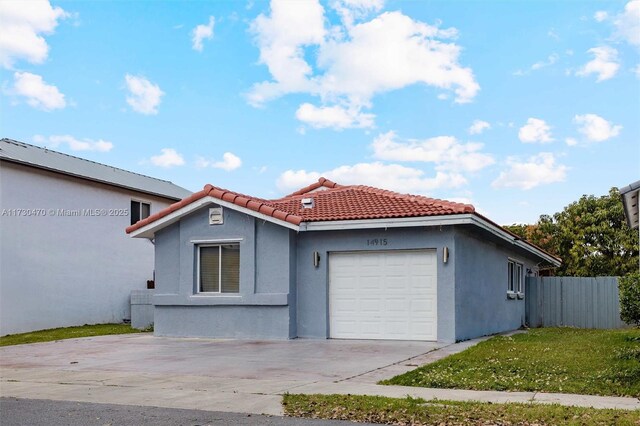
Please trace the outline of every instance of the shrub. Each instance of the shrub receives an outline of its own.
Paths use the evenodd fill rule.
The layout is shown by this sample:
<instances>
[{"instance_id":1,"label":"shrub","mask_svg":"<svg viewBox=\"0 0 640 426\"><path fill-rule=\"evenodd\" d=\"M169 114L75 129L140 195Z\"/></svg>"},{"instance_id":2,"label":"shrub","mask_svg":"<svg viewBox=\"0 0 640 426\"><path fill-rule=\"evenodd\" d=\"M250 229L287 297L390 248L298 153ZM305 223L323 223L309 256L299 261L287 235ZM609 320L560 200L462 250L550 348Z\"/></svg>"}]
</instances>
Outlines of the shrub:
<instances>
[{"instance_id":1,"label":"shrub","mask_svg":"<svg viewBox=\"0 0 640 426\"><path fill-rule=\"evenodd\" d=\"M626 323L632 325L640 326L640 272L636 272L627 275L619 279L620 319Z\"/></svg>"}]
</instances>

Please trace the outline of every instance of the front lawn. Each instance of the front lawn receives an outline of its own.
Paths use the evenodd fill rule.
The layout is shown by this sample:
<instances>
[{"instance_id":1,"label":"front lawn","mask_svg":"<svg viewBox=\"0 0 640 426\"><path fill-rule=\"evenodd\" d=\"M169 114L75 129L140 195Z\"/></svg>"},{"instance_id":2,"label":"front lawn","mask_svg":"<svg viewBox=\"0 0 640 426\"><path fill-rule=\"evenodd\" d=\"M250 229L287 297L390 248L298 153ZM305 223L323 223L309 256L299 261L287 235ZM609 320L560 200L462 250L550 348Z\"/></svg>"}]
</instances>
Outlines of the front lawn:
<instances>
[{"instance_id":1,"label":"front lawn","mask_svg":"<svg viewBox=\"0 0 640 426\"><path fill-rule=\"evenodd\" d=\"M380 384L441 388L511 391L536 391L600 395L640 397L640 329L610 330L591 330L568 328L542 328L509 337L497 336L459 353L382 382Z\"/></svg>"},{"instance_id":2,"label":"front lawn","mask_svg":"<svg viewBox=\"0 0 640 426\"><path fill-rule=\"evenodd\" d=\"M283 404L286 415L297 417L329 419L399 425L560 425L638 425L640 421L640 411L572 407L532 403L528 404L516 403L502 404L435 400L429 401L409 397L401 399L371 396L337 395L288 395L284 395Z\"/></svg>"},{"instance_id":3,"label":"front lawn","mask_svg":"<svg viewBox=\"0 0 640 426\"><path fill-rule=\"evenodd\" d=\"M137 333L142 331L133 328L127 324L96 324L94 325L89 325L41 330L25 333L9 335L0 337L0 346L5 346L23 344L52 341L64 339L118 334Z\"/></svg>"}]
</instances>

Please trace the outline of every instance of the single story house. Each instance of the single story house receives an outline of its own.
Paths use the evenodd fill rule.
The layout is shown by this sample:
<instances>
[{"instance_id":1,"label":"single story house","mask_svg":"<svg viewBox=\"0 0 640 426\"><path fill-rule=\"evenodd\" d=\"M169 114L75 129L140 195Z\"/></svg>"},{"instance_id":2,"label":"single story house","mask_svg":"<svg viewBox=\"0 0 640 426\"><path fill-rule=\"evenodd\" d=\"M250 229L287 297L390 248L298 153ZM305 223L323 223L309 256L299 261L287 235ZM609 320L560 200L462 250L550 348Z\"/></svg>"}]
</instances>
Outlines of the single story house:
<instances>
[{"instance_id":1,"label":"single story house","mask_svg":"<svg viewBox=\"0 0 640 426\"><path fill-rule=\"evenodd\" d=\"M168 182L10 139L0 139L0 335L66 326L123 321L130 318L129 296L133 289L147 289L147 280L153 280L154 250L150 241L132 239L123 234L122 229L190 195L190 191Z\"/></svg>"},{"instance_id":2,"label":"single story house","mask_svg":"<svg viewBox=\"0 0 640 426\"><path fill-rule=\"evenodd\" d=\"M474 206L419 196L402 194L361 185L341 185L322 178L315 183L283 198L266 200L207 185L199 192L127 228L132 237L153 239L155 248L156 293L153 298L156 335L251 339L321 338L422 340L452 342L519 328L525 321L525 275L535 275L540 265L560 265L560 260L502 228L476 212Z\"/></svg>"}]
</instances>

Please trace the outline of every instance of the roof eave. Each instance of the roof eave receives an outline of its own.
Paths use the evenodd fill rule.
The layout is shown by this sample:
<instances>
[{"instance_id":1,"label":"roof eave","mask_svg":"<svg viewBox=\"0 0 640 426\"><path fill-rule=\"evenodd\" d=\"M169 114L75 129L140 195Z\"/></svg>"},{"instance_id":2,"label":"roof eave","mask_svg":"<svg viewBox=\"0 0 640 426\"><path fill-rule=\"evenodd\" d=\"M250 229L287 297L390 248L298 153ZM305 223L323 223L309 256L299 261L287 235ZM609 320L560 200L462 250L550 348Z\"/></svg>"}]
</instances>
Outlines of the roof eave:
<instances>
[{"instance_id":1,"label":"roof eave","mask_svg":"<svg viewBox=\"0 0 640 426\"><path fill-rule=\"evenodd\" d=\"M126 189L171 200L179 201L183 198L173 195L151 191L136 187L116 183L111 181L93 178L85 175L77 174L55 168L49 167L34 163L5 156L0 156L0 161L5 161L55 173L58 173L62 175L69 176L89 181L103 184L118 188ZM186 189L187 194L185 196L189 195Z\"/></svg>"},{"instance_id":2,"label":"roof eave","mask_svg":"<svg viewBox=\"0 0 640 426\"><path fill-rule=\"evenodd\" d=\"M640 181L638 181L619 189L622 200L627 224L633 229L638 228L640 224L640 214L639 210L640 208L638 202L640 198Z\"/></svg>"},{"instance_id":3,"label":"roof eave","mask_svg":"<svg viewBox=\"0 0 640 426\"><path fill-rule=\"evenodd\" d=\"M300 231L300 226L294 224L259 212L254 211L245 207L207 195L168 214L148 224L130 232L129 235L134 238L146 238L151 239L155 238L155 233L160 230L178 221L184 216L205 206L214 204L252 216L256 218L276 224L296 231Z\"/></svg>"},{"instance_id":4,"label":"roof eave","mask_svg":"<svg viewBox=\"0 0 640 426\"><path fill-rule=\"evenodd\" d=\"M466 213L464 214L456 214L429 216L397 218L353 220L314 222L306 222L300 224L300 231L324 231L358 229L391 228L407 227L430 226L465 225L475 225L514 245L519 247L533 254L556 267L561 266L561 261L549 254L525 241L509 233L499 226L494 224L478 215L473 213Z\"/></svg>"}]
</instances>

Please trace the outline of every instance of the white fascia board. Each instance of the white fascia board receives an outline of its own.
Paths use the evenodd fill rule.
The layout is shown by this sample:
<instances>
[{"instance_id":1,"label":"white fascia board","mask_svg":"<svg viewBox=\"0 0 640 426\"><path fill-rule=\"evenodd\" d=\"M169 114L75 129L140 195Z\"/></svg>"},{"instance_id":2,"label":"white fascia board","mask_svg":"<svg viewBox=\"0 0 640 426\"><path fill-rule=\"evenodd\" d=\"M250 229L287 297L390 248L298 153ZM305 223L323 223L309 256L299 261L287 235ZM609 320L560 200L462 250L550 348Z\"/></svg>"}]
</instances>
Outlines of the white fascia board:
<instances>
[{"instance_id":1,"label":"white fascia board","mask_svg":"<svg viewBox=\"0 0 640 426\"><path fill-rule=\"evenodd\" d=\"M153 239L156 231L178 221L183 216L189 213L207 205L212 204L211 197L205 197L195 201L157 220L137 229L129 234L133 238L144 238Z\"/></svg>"},{"instance_id":2,"label":"white fascia board","mask_svg":"<svg viewBox=\"0 0 640 426\"><path fill-rule=\"evenodd\" d=\"M153 222L130 233L130 237L145 238L153 239L156 231L178 221L182 217L207 205L214 204L252 216L262 220L270 222L297 231L300 229L297 225L284 221L275 218L232 203L209 196L206 196L187 205Z\"/></svg>"},{"instance_id":3,"label":"white fascia board","mask_svg":"<svg viewBox=\"0 0 640 426\"><path fill-rule=\"evenodd\" d=\"M625 216L627 220L629 227L634 228L638 228L639 224L640 208L638 204L638 200L640 199L640 189L633 190L629 190L622 194L623 205L625 212Z\"/></svg>"},{"instance_id":4,"label":"white fascia board","mask_svg":"<svg viewBox=\"0 0 640 426\"><path fill-rule=\"evenodd\" d=\"M512 235L501 228L473 214L457 214L455 215L446 215L422 217L394 218L386 219L352 220L317 222L301 223L300 227L300 231L325 231L338 230L387 228L410 227L427 227L457 225L475 225L506 241L530 252L556 266L560 266L560 262L554 258L533 246Z\"/></svg>"},{"instance_id":5,"label":"white fascia board","mask_svg":"<svg viewBox=\"0 0 640 426\"><path fill-rule=\"evenodd\" d=\"M486 230L515 245L528 251L545 260L558 268L561 264L558 260L532 245L519 238L512 235L501 228L477 216L473 216L474 224Z\"/></svg>"},{"instance_id":6,"label":"white fascia board","mask_svg":"<svg viewBox=\"0 0 640 426\"><path fill-rule=\"evenodd\" d=\"M350 220L301 223L300 231L323 231L338 230L361 229L386 228L408 227L431 226L443 226L450 225L469 224L473 223L471 214L463 214L461 215L447 215L423 217L392 218L384 219Z\"/></svg>"}]
</instances>

